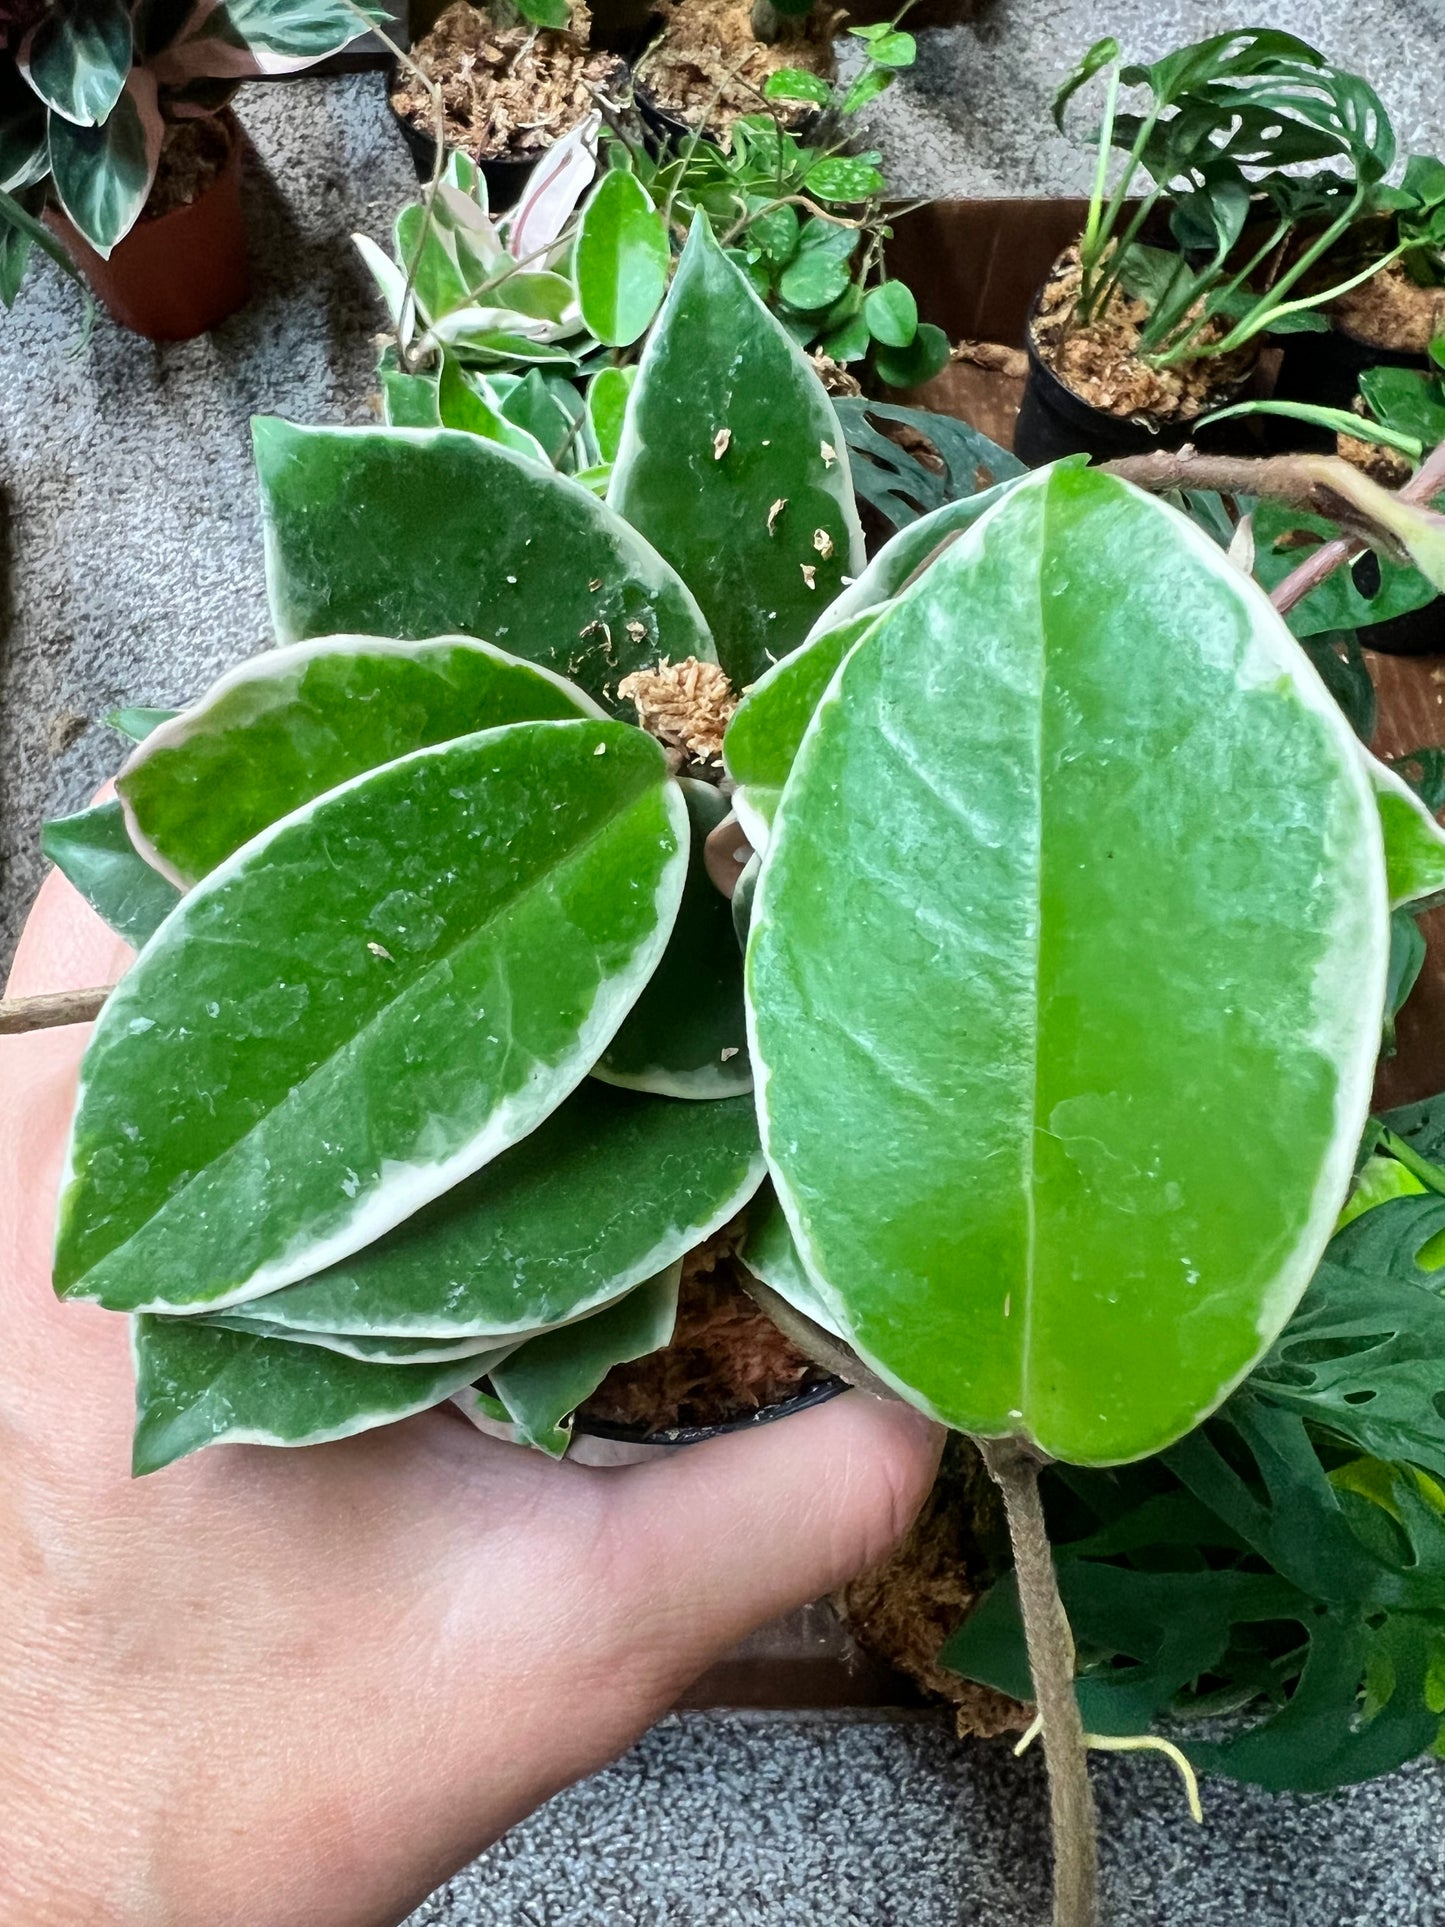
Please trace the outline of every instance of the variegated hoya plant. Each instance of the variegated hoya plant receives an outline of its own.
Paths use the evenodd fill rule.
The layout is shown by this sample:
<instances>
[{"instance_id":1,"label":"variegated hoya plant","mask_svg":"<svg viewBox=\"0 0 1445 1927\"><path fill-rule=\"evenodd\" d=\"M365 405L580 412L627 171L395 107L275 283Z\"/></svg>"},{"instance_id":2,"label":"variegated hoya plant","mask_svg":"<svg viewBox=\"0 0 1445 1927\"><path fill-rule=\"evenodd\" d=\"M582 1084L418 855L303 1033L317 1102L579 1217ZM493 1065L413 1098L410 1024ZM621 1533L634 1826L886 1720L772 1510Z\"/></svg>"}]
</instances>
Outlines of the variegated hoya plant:
<instances>
[{"instance_id":1,"label":"variegated hoya plant","mask_svg":"<svg viewBox=\"0 0 1445 1927\"><path fill-rule=\"evenodd\" d=\"M943 505L866 556L835 407L795 343L698 217L625 398L605 498L508 440L454 426L325 429L259 419L254 431L276 647L225 676L181 714L132 713L117 801L51 827L46 847L141 954L104 1006L83 1069L60 1205L55 1284L128 1317L135 1333L137 1470L220 1441L293 1445L355 1433L453 1397L560 1454L571 1414L613 1364L668 1340L685 1252L744 1213L745 1262L874 1381L983 1442L1017 1513L1045 1458L1096 1468L1170 1447L1220 1405L1277 1338L1314 1272L1350 1186L1380 1038L1393 907L1445 888L1445 838L1396 776L1366 755L1266 596L1182 512L1072 461ZM691 759L638 725L632 694L687 664L731 723ZM1078 1738L1064 1631L1062 1701L1039 1676L1054 1762ZM707 840L755 851L729 906L708 874ZM1035 1659L1058 1689L1057 1601L1035 1600ZM1060 1861L1060 1919L1084 1920L1089 1875Z\"/></svg>"}]
</instances>

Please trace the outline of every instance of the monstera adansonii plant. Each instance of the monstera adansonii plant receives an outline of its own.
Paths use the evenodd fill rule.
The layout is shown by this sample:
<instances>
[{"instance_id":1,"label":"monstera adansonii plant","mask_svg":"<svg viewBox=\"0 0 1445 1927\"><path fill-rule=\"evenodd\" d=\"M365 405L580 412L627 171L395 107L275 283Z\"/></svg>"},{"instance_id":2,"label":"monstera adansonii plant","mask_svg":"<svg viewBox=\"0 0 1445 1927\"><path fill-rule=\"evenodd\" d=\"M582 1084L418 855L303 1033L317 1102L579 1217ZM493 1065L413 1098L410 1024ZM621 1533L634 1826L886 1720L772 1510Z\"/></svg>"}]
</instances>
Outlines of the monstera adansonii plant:
<instances>
[{"instance_id":1,"label":"monstera adansonii plant","mask_svg":"<svg viewBox=\"0 0 1445 1927\"><path fill-rule=\"evenodd\" d=\"M380 1424L449 1397L492 1400L533 1443L565 1449L568 1416L609 1366L667 1341L683 1253L748 1208L753 1265L809 1332L846 1345L871 1379L980 1441L1009 1502L1060 1825L1059 1918L1089 1917L1091 1824L1068 1641L1038 1516L1036 1468L1047 1456L1096 1467L1159 1451L1206 1417L1272 1343L1305 1288L1347 1192L1380 1036L1391 905L1445 885L1439 832L1408 790L1365 756L1267 599L1181 513L1101 472L1064 464L934 511L865 562L842 434L812 370L699 220L643 355L607 501L508 446L456 430L255 428L277 649L239 667L182 714L121 716L140 741L118 778L119 802L51 827L50 851L142 951L103 1009L85 1058L59 1215L56 1290L133 1316L138 1386L137 1471L221 1439L296 1445ZM620 679L667 661L744 692L719 761L671 757L634 719ZM733 811L757 852L730 907L711 884L702 846Z\"/></svg>"}]
</instances>

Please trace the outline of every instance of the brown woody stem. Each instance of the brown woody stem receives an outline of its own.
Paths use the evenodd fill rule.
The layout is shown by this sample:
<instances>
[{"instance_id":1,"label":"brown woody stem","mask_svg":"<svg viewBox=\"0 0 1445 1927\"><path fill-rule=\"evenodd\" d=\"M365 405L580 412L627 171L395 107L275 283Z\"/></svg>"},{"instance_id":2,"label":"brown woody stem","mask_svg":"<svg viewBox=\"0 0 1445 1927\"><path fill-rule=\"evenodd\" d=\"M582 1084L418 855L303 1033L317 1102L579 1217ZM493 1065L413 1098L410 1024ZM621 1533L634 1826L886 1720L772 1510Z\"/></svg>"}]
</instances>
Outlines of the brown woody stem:
<instances>
[{"instance_id":1,"label":"brown woody stem","mask_svg":"<svg viewBox=\"0 0 1445 1927\"><path fill-rule=\"evenodd\" d=\"M90 1022L97 1017L113 985L29 996L0 999L0 1035L18 1034L40 1029Z\"/></svg>"},{"instance_id":2,"label":"brown woody stem","mask_svg":"<svg viewBox=\"0 0 1445 1927\"><path fill-rule=\"evenodd\" d=\"M1021 1439L976 1440L985 1464L1003 1496L1014 1557L1019 1596L1049 1781L1054 1862L1053 1927L1095 1927L1097 1916L1097 1823L1088 1771L1085 1737L1074 1688L1075 1646L1059 1592L1037 1481L1044 1457Z\"/></svg>"},{"instance_id":3,"label":"brown woody stem","mask_svg":"<svg viewBox=\"0 0 1445 1927\"><path fill-rule=\"evenodd\" d=\"M1271 602L1284 615L1329 575L1372 543L1394 552L1396 543L1368 512L1374 488L1353 465L1336 456L1300 454L1258 458L1207 455L1188 445L1177 451L1156 451L1103 464L1105 471L1152 492L1191 488L1264 497L1341 524L1346 534L1316 547L1271 593ZM1398 492L1399 500L1414 505L1429 504L1445 491L1445 447L1442 443Z\"/></svg>"}]
</instances>

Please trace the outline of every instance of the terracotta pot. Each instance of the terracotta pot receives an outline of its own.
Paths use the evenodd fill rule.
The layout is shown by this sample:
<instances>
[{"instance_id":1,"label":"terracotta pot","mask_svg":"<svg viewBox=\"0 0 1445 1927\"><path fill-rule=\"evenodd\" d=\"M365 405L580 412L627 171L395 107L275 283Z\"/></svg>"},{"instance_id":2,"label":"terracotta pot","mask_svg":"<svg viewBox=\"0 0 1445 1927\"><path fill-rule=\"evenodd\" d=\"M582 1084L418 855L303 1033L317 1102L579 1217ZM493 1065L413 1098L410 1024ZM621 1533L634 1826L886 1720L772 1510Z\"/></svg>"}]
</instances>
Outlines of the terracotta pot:
<instances>
[{"instance_id":1,"label":"terracotta pot","mask_svg":"<svg viewBox=\"0 0 1445 1927\"><path fill-rule=\"evenodd\" d=\"M245 136L229 110L217 118L228 137L229 151L222 172L193 203L149 220L142 218L104 259L83 239L62 211L47 208L46 216L100 303L123 327L154 341L188 340L217 326L246 302L250 288L240 187L241 158Z\"/></svg>"}]
</instances>

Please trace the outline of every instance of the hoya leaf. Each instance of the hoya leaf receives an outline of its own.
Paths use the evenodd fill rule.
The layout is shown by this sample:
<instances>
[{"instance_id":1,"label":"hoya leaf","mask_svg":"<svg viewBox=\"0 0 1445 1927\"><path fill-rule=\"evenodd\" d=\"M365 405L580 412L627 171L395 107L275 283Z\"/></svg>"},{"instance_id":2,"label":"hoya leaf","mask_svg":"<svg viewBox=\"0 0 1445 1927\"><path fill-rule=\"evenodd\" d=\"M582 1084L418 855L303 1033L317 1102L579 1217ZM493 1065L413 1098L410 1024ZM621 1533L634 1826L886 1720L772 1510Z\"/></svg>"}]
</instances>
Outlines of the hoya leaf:
<instances>
[{"instance_id":1,"label":"hoya leaf","mask_svg":"<svg viewBox=\"0 0 1445 1927\"><path fill-rule=\"evenodd\" d=\"M589 1079L528 1137L381 1240L312 1279L266 1297L249 1314L297 1331L440 1339L473 1336L498 1339L562 1324L610 1302L665 1267L730 1220L756 1190L764 1171L751 1099L695 1104L616 1090Z\"/></svg>"},{"instance_id":2,"label":"hoya leaf","mask_svg":"<svg viewBox=\"0 0 1445 1927\"><path fill-rule=\"evenodd\" d=\"M849 260L819 250L800 252L783 271L779 283L779 293L791 307L810 315L829 307L843 295L852 280Z\"/></svg>"},{"instance_id":3,"label":"hoya leaf","mask_svg":"<svg viewBox=\"0 0 1445 1927\"><path fill-rule=\"evenodd\" d=\"M308 1344L366 1363L389 1365L435 1364L470 1358L474 1377L480 1377L508 1355L518 1341L511 1339L499 1343L492 1338L472 1336L448 1339L405 1338L297 1331L257 1315L250 1306L241 1306L229 1311L204 1315L195 1322L276 1342Z\"/></svg>"},{"instance_id":4,"label":"hoya leaf","mask_svg":"<svg viewBox=\"0 0 1445 1927\"><path fill-rule=\"evenodd\" d=\"M1018 1434L1075 1463L1118 1463L1164 1447L1215 1407L1278 1333L1311 1276L1348 1189L1378 1047L1388 947L1385 871L1377 814L1355 740L1263 596L1180 513L1095 470L1061 466L1023 481L958 540L854 648L815 714L787 782L762 867L747 960L750 1037L768 1165L810 1273L857 1350L907 1396L951 1425L983 1435ZM1236 1123L1247 1114L1269 1158L1241 1158Z\"/></svg>"},{"instance_id":5,"label":"hoya leaf","mask_svg":"<svg viewBox=\"0 0 1445 1927\"><path fill-rule=\"evenodd\" d=\"M890 280L872 289L864 299L864 312L869 330L874 339L886 346L900 350L906 349L914 340L918 327L917 302L910 289L902 282Z\"/></svg>"},{"instance_id":6,"label":"hoya leaf","mask_svg":"<svg viewBox=\"0 0 1445 1927\"><path fill-rule=\"evenodd\" d=\"M781 792L805 729L840 662L881 611L881 606L898 592L954 538L1014 486L1012 480L940 508L906 526L881 548L860 577L843 591L801 648L768 671L747 693L730 723L724 745L725 762L736 786L732 803L754 849L763 849Z\"/></svg>"},{"instance_id":7,"label":"hoya leaf","mask_svg":"<svg viewBox=\"0 0 1445 1927\"><path fill-rule=\"evenodd\" d=\"M852 203L867 200L886 192L886 180L868 156L835 154L814 163L806 172L805 185L807 192L820 200L838 203Z\"/></svg>"},{"instance_id":8,"label":"hoya leaf","mask_svg":"<svg viewBox=\"0 0 1445 1927\"><path fill-rule=\"evenodd\" d=\"M588 1072L657 964L676 913L686 867L687 815L658 746L640 730L614 722L517 723L416 752L352 780L264 830L190 892L107 1002L82 1065L68 1174L60 1200L55 1266L57 1292L129 1310L225 1309L300 1279L363 1248L531 1132Z\"/></svg>"},{"instance_id":9,"label":"hoya leaf","mask_svg":"<svg viewBox=\"0 0 1445 1927\"><path fill-rule=\"evenodd\" d=\"M588 416L601 461L610 464L615 460L621 437L626 407L636 376L636 366L618 367L609 365L601 368L588 384L587 393Z\"/></svg>"},{"instance_id":10,"label":"hoya leaf","mask_svg":"<svg viewBox=\"0 0 1445 1927\"><path fill-rule=\"evenodd\" d=\"M752 687L733 716L724 741L725 764L735 785L732 804L750 843L757 852L765 847L787 777L810 721L840 664L882 612L872 607L825 630L778 663Z\"/></svg>"},{"instance_id":11,"label":"hoya leaf","mask_svg":"<svg viewBox=\"0 0 1445 1927\"><path fill-rule=\"evenodd\" d=\"M628 347L646 331L664 296L670 264L670 251L665 222L636 174L614 167L603 174L583 210L575 244L574 275L583 320L596 339L611 347Z\"/></svg>"},{"instance_id":12,"label":"hoya leaf","mask_svg":"<svg viewBox=\"0 0 1445 1927\"><path fill-rule=\"evenodd\" d=\"M461 430L500 444L527 458L543 464L549 461L547 453L533 435L515 424L484 392L484 378L479 382L471 380L453 354L444 352L436 392L436 407L440 425L446 428Z\"/></svg>"},{"instance_id":13,"label":"hoya leaf","mask_svg":"<svg viewBox=\"0 0 1445 1927\"><path fill-rule=\"evenodd\" d=\"M745 1234L738 1255L746 1269L807 1317L835 1336L841 1336L833 1317L805 1267L780 1204L769 1185L749 1208Z\"/></svg>"},{"instance_id":14,"label":"hoya leaf","mask_svg":"<svg viewBox=\"0 0 1445 1927\"><path fill-rule=\"evenodd\" d=\"M137 1412L131 1469L140 1477L214 1443L242 1443L296 1446L343 1438L395 1421L445 1401L476 1375L476 1359L392 1366L362 1362L316 1346L280 1342L219 1328L196 1319L141 1317L134 1321Z\"/></svg>"},{"instance_id":15,"label":"hoya leaf","mask_svg":"<svg viewBox=\"0 0 1445 1927\"><path fill-rule=\"evenodd\" d=\"M196 705L154 731L132 754L116 782L134 841L151 863L183 887L197 881L268 825L344 781L422 748L512 722L600 718L603 712L577 688L545 669L464 637L413 643L345 636L308 641L255 657L224 675Z\"/></svg>"},{"instance_id":16,"label":"hoya leaf","mask_svg":"<svg viewBox=\"0 0 1445 1927\"><path fill-rule=\"evenodd\" d=\"M663 1348L671 1339L675 1323L682 1266L680 1259L658 1275L645 1281L615 1303L581 1320L528 1340L488 1373L493 1392L504 1407L519 1440L560 1458L571 1441L570 1416L597 1388L612 1368Z\"/></svg>"},{"instance_id":17,"label":"hoya leaf","mask_svg":"<svg viewBox=\"0 0 1445 1927\"><path fill-rule=\"evenodd\" d=\"M718 657L736 686L752 681L774 660L794 648L843 582L863 568L862 538L837 416L813 369L697 216L660 315L648 339L628 409L608 500L611 507L656 546L694 591L716 639ZM687 651L674 645L669 651L675 661Z\"/></svg>"},{"instance_id":18,"label":"hoya leaf","mask_svg":"<svg viewBox=\"0 0 1445 1927\"><path fill-rule=\"evenodd\" d=\"M687 779L680 784L692 823L688 874L677 918L662 961L597 1064L593 1074L608 1083L677 1098L710 1099L729 1097L753 1088L746 1046L741 960L733 938L731 908L708 876L704 855L706 837L729 813L729 801L714 784Z\"/></svg>"},{"instance_id":19,"label":"hoya leaf","mask_svg":"<svg viewBox=\"0 0 1445 1927\"><path fill-rule=\"evenodd\" d=\"M1020 467L1005 479L947 501L927 513L908 520L878 550L863 572L845 588L808 634L808 643L864 610L875 609L899 594L951 539L989 509L1027 472ZM1083 465L1085 457L1066 458L1071 465Z\"/></svg>"},{"instance_id":20,"label":"hoya leaf","mask_svg":"<svg viewBox=\"0 0 1445 1927\"><path fill-rule=\"evenodd\" d=\"M579 484L486 439L452 430L309 429L262 417L253 424L264 517L268 590L278 641L378 630L412 641L447 634L473 635L557 671L622 713L614 694L619 678L660 658L716 660L711 636L691 592L644 538Z\"/></svg>"},{"instance_id":21,"label":"hoya leaf","mask_svg":"<svg viewBox=\"0 0 1445 1927\"><path fill-rule=\"evenodd\" d=\"M32 90L61 117L77 126L92 127L105 120L121 97L132 65L133 44L130 9L123 0L69 0L69 4L44 12L28 43L23 65Z\"/></svg>"},{"instance_id":22,"label":"hoya leaf","mask_svg":"<svg viewBox=\"0 0 1445 1927\"><path fill-rule=\"evenodd\" d=\"M1445 891L1445 832L1416 791L1395 771L1362 749L1368 775L1374 787L1384 843L1391 908L1418 903Z\"/></svg>"},{"instance_id":23,"label":"hoya leaf","mask_svg":"<svg viewBox=\"0 0 1445 1927\"><path fill-rule=\"evenodd\" d=\"M763 93L766 99L807 102L820 107L828 106L833 91L828 82L815 73L795 68L779 68L769 75L763 86Z\"/></svg>"},{"instance_id":24,"label":"hoya leaf","mask_svg":"<svg viewBox=\"0 0 1445 1927\"><path fill-rule=\"evenodd\" d=\"M875 351L874 363L880 378L890 386L902 390L916 388L933 379L949 363L950 347L946 333L934 324L924 322L919 324L913 338L905 348L896 349L879 344Z\"/></svg>"},{"instance_id":25,"label":"hoya leaf","mask_svg":"<svg viewBox=\"0 0 1445 1927\"><path fill-rule=\"evenodd\" d=\"M424 323L432 323L469 304L470 292L446 227L432 219L424 203L418 202L405 206L395 218L393 241L394 258Z\"/></svg>"},{"instance_id":26,"label":"hoya leaf","mask_svg":"<svg viewBox=\"0 0 1445 1927\"><path fill-rule=\"evenodd\" d=\"M40 837L43 852L115 932L139 950L179 902L180 893L174 884L156 871L137 850L128 834L121 804L112 801L46 824Z\"/></svg>"},{"instance_id":27,"label":"hoya leaf","mask_svg":"<svg viewBox=\"0 0 1445 1927\"><path fill-rule=\"evenodd\" d=\"M170 721L178 712L170 709L129 706L108 713L105 718L106 723L134 743L141 742L163 723Z\"/></svg>"},{"instance_id":28,"label":"hoya leaf","mask_svg":"<svg viewBox=\"0 0 1445 1927\"><path fill-rule=\"evenodd\" d=\"M441 426L439 379L435 376L409 374L397 368L383 365L377 369L386 426L398 428L433 428Z\"/></svg>"}]
</instances>

